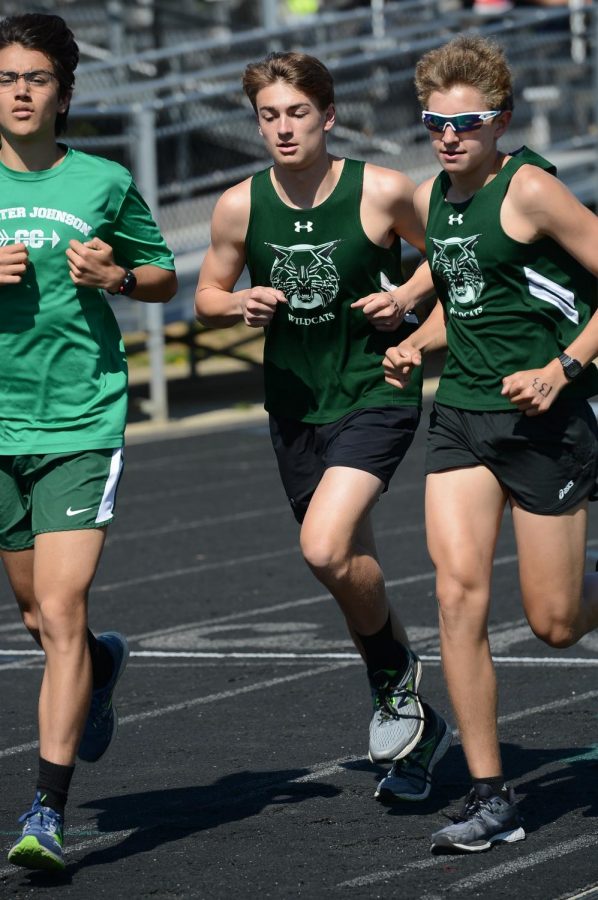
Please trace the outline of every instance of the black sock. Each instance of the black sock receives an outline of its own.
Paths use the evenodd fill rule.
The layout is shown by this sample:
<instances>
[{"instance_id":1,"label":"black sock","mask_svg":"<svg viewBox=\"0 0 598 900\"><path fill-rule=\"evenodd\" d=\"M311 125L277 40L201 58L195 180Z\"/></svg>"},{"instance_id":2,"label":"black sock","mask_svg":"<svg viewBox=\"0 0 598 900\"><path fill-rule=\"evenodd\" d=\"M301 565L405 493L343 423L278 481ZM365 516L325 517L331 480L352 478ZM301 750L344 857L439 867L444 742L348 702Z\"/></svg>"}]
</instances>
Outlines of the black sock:
<instances>
[{"instance_id":1,"label":"black sock","mask_svg":"<svg viewBox=\"0 0 598 900\"><path fill-rule=\"evenodd\" d=\"M504 776L501 775L484 778L479 778L473 779L473 787L477 794L478 792L478 786L483 785L488 785L496 795L500 796L506 799L508 791Z\"/></svg>"},{"instance_id":2,"label":"black sock","mask_svg":"<svg viewBox=\"0 0 598 900\"><path fill-rule=\"evenodd\" d=\"M36 790L40 792L42 805L50 807L63 816L68 796L69 787L75 766L66 766L52 763L39 756L39 772Z\"/></svg>"},{"instance_id":3,"label":"black sock","mask_svg":"<svg viewBox=\"0 0 598 900\"><path fill-rule=\"evenodd\" d=\"M114 668L114 660L105 644L97 640L93 634L88 628L87 637L91 658L93 682L93 690L106 686L112 675Z\"/></svg>"},{"instance_id":4,"label":"black sock","mask_svg":"<svg viewBox=\"0 0 598 900\"><path fill-rule=\"evenodd\" d=\"M393 635L390 614L384 626L376 634L365 636L356 632L362 645L365 656L367 668L370 675L380 670L393 670L402 675L407 669L409 662L409 655L406 647L399 643Z\"/></svg>"}]
</instances>

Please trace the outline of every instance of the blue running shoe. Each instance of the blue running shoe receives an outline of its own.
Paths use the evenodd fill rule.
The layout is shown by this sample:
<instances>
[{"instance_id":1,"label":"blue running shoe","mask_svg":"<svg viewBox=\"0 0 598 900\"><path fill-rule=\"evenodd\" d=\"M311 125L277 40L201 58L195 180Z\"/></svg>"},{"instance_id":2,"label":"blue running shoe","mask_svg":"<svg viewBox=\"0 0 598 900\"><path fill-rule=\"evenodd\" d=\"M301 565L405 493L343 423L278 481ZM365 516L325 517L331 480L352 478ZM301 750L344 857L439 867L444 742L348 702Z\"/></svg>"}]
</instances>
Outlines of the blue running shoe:
<instances>
[{"instance_id":1,"label":"blue running shoe","mask_svg":"<svg viewBox=\"0 0 598 900\"><path fill-rule=\"evenodd\" d=\"M63 842L63 816L51 808L43 805L44 798L38 790L31 809L19 818L19 823L25 822L21 837L17 840L8 853L8 861L15 865L35 870L63 871L65 867L62 848Z\"/></svg>"},{"instance_id":2,"label":"blue running shoe","mask_svg":"<svg viewBox=\"0 0 598 900\"><path fill-rule=\"evenodd\" d=\"M114 663L114 668L112 676L107 684L103 687L93 691L90 708L84 731L78 751L78 757L87 762L94 762L101 758L109 747L116 734L118 725L117 714L112 702L112 698L116 685L126 666L129 655L129 649L126 639L121 634L114 632L106 632L98 636L97 640L105 645L113 657Z\"/></svg>"}]
</instances>

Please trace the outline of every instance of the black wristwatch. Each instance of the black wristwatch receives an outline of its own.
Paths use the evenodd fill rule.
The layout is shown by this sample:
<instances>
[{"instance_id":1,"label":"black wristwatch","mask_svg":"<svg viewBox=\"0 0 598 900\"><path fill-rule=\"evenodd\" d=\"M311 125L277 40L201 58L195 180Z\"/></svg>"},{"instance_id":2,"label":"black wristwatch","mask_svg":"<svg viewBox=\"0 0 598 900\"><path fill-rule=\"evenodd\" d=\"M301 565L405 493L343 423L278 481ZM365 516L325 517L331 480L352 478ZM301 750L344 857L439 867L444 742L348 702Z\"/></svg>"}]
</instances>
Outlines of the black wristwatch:
<instances>
[{"instance_id":1,"label":"black wristwatch","mask_svg":"<svg viewBox=\"0 0 598 900\"><path fill-rule=\"evenodd\" d=\"M123 279L115 292L109 291L110 294L114 295L118 294L128 296L133 292L137 284L137 279L135 275L131 270L125 269L125 273Z\"/></svg>"},{"instance_id":2,"label":"black wristwatch","mask_svg":"<svg viewBox=\"0 0 598 900\"><path fill-rule=\"evenodd\" d=\"M578 377L583 372L583 365L577 360L564 353L562 353L558 358L563 368L564 373L567 379L571 381Z\"/></svg>"}]
</instances>

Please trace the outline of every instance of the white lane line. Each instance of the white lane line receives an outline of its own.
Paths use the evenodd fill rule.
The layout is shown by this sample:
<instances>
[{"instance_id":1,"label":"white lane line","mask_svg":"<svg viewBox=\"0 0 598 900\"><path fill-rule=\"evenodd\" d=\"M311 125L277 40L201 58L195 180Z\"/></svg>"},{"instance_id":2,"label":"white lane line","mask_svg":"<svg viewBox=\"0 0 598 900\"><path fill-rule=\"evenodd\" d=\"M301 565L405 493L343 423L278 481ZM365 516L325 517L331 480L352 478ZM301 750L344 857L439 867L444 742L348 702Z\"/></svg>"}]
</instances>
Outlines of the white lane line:
<instances>
[{"instance_id":1,"label":"white lane line","mask_svg":"<svg viewBox=\"0 0 598 900\"><path fill-rule=\"evenodd\" d=\"M103 585L97 585L93 587L91 593L105 592L135 585L157 582L212 570L223 569L265 561L291 555L297 555L301 552L297 543L292 546L264 553L247 555L242 557L211 562L198 565L169 570L147 575L139 576ZM404 534L423 531L424 527L423 523L416 523L408 526L378 531L377 538L388 536L398 536ZM426 573L428 577L433 577L432 573Z\"/></svg>"},{"instance_id":2,"label":"white lane line","mask_svg":"<svg viewBox=\"0 0 598 900\"><path fill-rule=\"evenodd\" d=\"M138 494L127 488L125 493L127 508L142 503L150 503L154 505L157 500L179 497L187 497L193 494L203 494L211 491L246 486L250 483L254 485L260 482L272 482L280 496L284 496L274 470L261 473L251 472L251 478L247 474L225 479L217 478L199 483L190 483L184 487ZM423 491L423 482L421 483L406 483L388 491L386 496L399 494L417 490ZM125 472L131 467L125 465ZM290 508L285 505L288 514Z\"/></svg>"},{"instance_id":3,"label":"white lane line","mask_svg":"<svg viewBox=\"0 0 598 900\"><path fill-rule=\"evenodd\" d=\"M154 506L158 500L201 494L216 490L220 491L225 489L246 486L248 481L247 475L235 478L223 479L216 478L210 481L195 483L190 483L184 487L157 491L150 490L144 494L131 494L127 491L125 495L126 499L127 509L142 503L150 503ZM252 474L251 483L274 481L274 473Z\"/></svg>"},{"instance_id":4,"label":"white lane line","mask_svg":"<svg viewBox=\"0 0 598 900\"><path fill-rule=\"evenodd\" d=\"M0 665L0 671L12 670L11 671L29 668L38 668L39 660L38 658L27 657L21 660L8 662Z\"/></svg>"},{"instance_id":5,"label":"white lane line","mask_svg":"<svg viewBox=\"0 0 598 900\"><path fill-rule=\"evenodd\" d=\"M324 602L334 603L330 593L326 592L308 597L281 603L247 609L240 612L231 613L215 617L177 625L141 633L127 637L130 642L139 641L171 634L192 629L238 621L263 615L290 610L294 610L298 608ZM434 573L422 573L421 575L386 581L386 587L389 588L416 581L430 580L434 578Z\"/></svg>"},{"instance_id":6,"label":"white lane line","mask_svg":"<svg viewBox=\"0 0 598 900\"><path fill-rule=\"evenodd\" d=\"M589 900L598 897L598 884L595 884L587 886L574 894L568 893L557 898L554 900L583 900Z\"/></svg>"},{"instance_id":7,"label":"white lane line","mask_svg":"<svg viewBox=\"0 0 598 900\"><path fill-rule=\"evenodd\" d=\"M354 664L354 662L341 662L328 666L324 666L286 676L282 676L232 690L196 698L143 713L133 714L119 718L119 725L125 724L151 718L157 718L170 713L188 709L198 705L204 705L224 699L229 699L247 693L314 676ZM556 708L560 708L565 704L580 703L598 696L598 690L592 690L512 713L499 716L498 725L549 711ZM34 741L0 750L0 759L38 748L38 742Z\"/></svg>"},{"instance_id":8,"label":"white lane line","mask_svg":"<svg viewBox=\"0 0 598 900\"><path fill-rule=\"evenodd\" d=\"M555 709L561 709L575 703L584 702L598 697L598 689L594 689L580 694L573 694L568 697L561 698L550 702L523 710L499 716L498 721L499 724L516 721L523 718Z\"/></svg>"},{"instance_id":9,"label":"white lane line","mask_svg":"<svg viewBox=\"0 0 598 900\"><path fill-rule=\"evenodd\" d=\"M181 521L159 527L142 529L135 531L129 530L115 533L107 538L106 545L113 543L119 544L125 541L143 539L150 537L188 531L199 528L244 521L285 512L288 508L287 504L276 506L217 516L211 516L189 521Z\"/></svg>"},{"instance_id":10,"label":"white lane line","mask_svg":"<svg viewBox=\"0 0 598 900\"><path fill-rule=\"evenodd\" d=\"M70 862L70 855L75 852L108 844L112 844L118 841L124 840L141 829L128 829L128 830L109 832L75 844L69 845L65 857L67 864ZM23 877L26 874L31 874L31 871L28 872L21 867L11 865L0 868L0 879L11 875Z\"/></svg>"},{"instance_id":11,"label":"white lane line","mask_svg":"<svg viewBox=\"0 0 598 900\"><path fill-rule=\"evenodd\" d=\"M222 692L149 712L123 717L119 724L126 724L148 718L155 718L169 712L178 711L196 705L214 702L266 687L329 671L331 667L326 666L309 672L247 686L233 691ZM346 774L348 764L363 760L360 756L338 758L312 766L312 772L286 783L306 783L339 774ZM370 884L386 880L408 869L424 869L445 863L446 857L429 857L428 858L406 864L402 869L392 872L374 873L354 879L341 885L350 887ZM125 839L139 829L132 829L127 831L113 832L73 845L69 845L68 854L84 849ZM562 704L563 700L500 717L499 723L544 711ZM36 748L37 741L0 752L0 758ZM242 801L251 795L272 789L271 784L235 797L232 802ZM579 702L598 695L598 691L593 691L570 698L568 702ZM13 867L0 868L0 877L23 873ZM557 854L571 852L566 849L567 845L559 845L553 852ZM232 800L220 799L213 802L220 806ZM430 894L427 900L434 900ZM576 900L572 897L566 900Z\"/></svg>"},{"instance_id":12,"label":"white lane line","mask_svg":"<svg viewBox=\"0 0 598 900\"><path fill-rule=\"evenodd\" d=\"M126 471L146 471L152 468L167 468L171 471L180 471L182 461L198 467L200 463L213 459L220 466L227 457L232 457L232 464L241 465L248 455L253 453L263 456L263 446L261 442L250 444L244 443L242 456L240 455L238 447L229 445L223 446L217 450L200 450L190 453L182 453L178 455L162 455L134 462L126 461Z\"/></svg>"},{"instance_id":13,"label":"white lane line","mask_svg":"<svg viewBox=\"0 0 598 900\"><path fill-rule=\"evenodd\" d=\"M441 894L431 893L419 895L419 900L436 900L440 897L445 898L449 892L457 891L479 886L551 860L598 844L598 834L587 834L571 840L555 844L541 851L499 865L485 871L442 887ZM437 865L447 866L447 856L432 856L427 859L407 863L399 869L381 871L362 876L339 883L337 887L341 888L362 887L385 882L401 876L407 870L428 868Z\"/></svg>"},{"instance_id":14,"label":"white lane line","mask_svg":"<svg viewBox=\"0 0 598 900\"><path fill-rule=\"evenodd\" d=\"M227 796L220 795L215 800L196 806L193 813L215 807L220 808L244 802L252 797L274 792L278 788L315 782L328 777L348 774L350 765L356 763L366 763L366 758L362 756L345 756L332 760L328 760L314 765L307 774L295 778L263 783L256 787L242 792L237 791ZM103 833L97 833L87 840L74 844L68 843L65 855L68 866L72 853L92 847L124 840L134 833L141 833L146 829L141 828ZM23 875L23 870L12 865L0 869L0 877L11 875ZM164 827L171 825L179 826L191 817L183 812L174 823L170 820L164 823ZM76 834L76 828L66 830L68 834Z\"/></svg>"},{"instance_id":15,"label":"white lane line","mask_svg":"<svg viewBox=\"0 0 598 900\"><path fill-rule=\"evenodd\" d=\"M226 570L241 565L261 562L299 553L298 547L294 546L275 551L271 551L260 554L254 554L242 557L164 571L148 575L139 576L107 584L92 587L91 594L111 591L133 586L158 582L218 569Z\"/></svg>"},{"instance_id":16,"label":"white lane line","mask_svg":"<svg viewBox=\"0 0 598 900\"><path fill-rule=\"evenodd\" d=\"M500 725L526 718L568 705L598 698L598 690L593 690L566 698L561 698L551 702L515 712L499 716L498 723ZM341 883L337 887L356 887L385 882L400 875L405 869L414 868L426 868L434 864L434 861L443 860L446 865L447 856L432 857L427 861L406 864L402 869L390 871L386 870L372 873ZM598 834L586 836L539 853L551 852L549 858L584 848L576 846L579 841L588 839L593 843L598 843ZM452 890L453 886L444 886L442 895L430 894L418 900L436 900L445 897L448 890ZM537 865L536 861L530 863L525 861L534 858L537 854L530 856L521 861L525 864L522 868L532 865ZM474 885L459 882L454 885L455 889L467 888ZM458 740L458 733L454 731L454 737ZM544 858L537 860L542 863ZM571 850L566 849L571 844Z\"/></svg>"},{"instance_id":17,"label":"white lane line","mask_svg":"<svg viewBox=\"0 0 598 900\"><path fill-rule=\"evenodd\" d=\"M145 712L119 717L119 726L156 718L172 713L188 710L198 706L210 704L242 695L270 688L337 670L340 667L344 667L353 664L346 662L340 662L319 667L246 685L235 689L198 697ZM0 750L0 759L15 755L33 749L38 746L38 742L34 741Z\"/></svg>"},{"instance_id":18,"label":"white lane line","mask_svg":"<svg viewBox=\"0 0 598 900\"><path fill-rule=\"evenodd\" d=\"M222 616L199 620L128 636L129 641L139 641L206 625L220 624L287 610L322 602L333 602L331 594L327 592L306 598L254 608ZM400 587L425 581L433 581L435 577L433 570L410 576L386 580L386 588ZM510 555L495 559L495 565L499 566L509 564L516 560L516 556ZM100 590L106 591L116 588L119 584L103 585ZM242 560L229 560L229 565L236 565L241 564ZM213 568L218 568L223 563L207 564ZM248 557L248 561L255 561L257 557ZM291 547L285 553L293 552ZM270 558L267 553L264 558Z\"/></svg>"},{"instance_id":19,"label":"white lane line","mask_svg":"<svg viewBox=\"0 0 598 900\"><path fill-rule=\"evenodd\" d=\"M254 554L237 558L218 561L145 575L93 587L92 593L111 591L130 586L156 582L221 568L226 569L295 554L299 554L299 545L295 545L283 549L260 554ZM404 534L421 532L425 529L423 522L407 526L390 529L382 529L377 532L377 538L397 536ZM405 584L425 580L432 580L435 576L435 572L426 572L409 578L386 582L387 587L400 583ZM516 562L517 558L516 553L494 559L494 567ZM588 541L588 545L598 543L597 539Z\"/></svg>"},{"instance_id":20,"label":"white lane line","mask_svg":"<svg viewBox=\"0 0 598 900\"><path fill-rule=\"evenodd\" d=\"M361 658L357 652L282 652L218 651L177 651L143 650L130 652L130 657L153 659L248 659L283 660L342 660L360 662ZM560 667L575 666L598 666L598 658L590 657L573 657L569 658L528 656L522 657L512 656L506 657L493 655L494 664L521 665L534 665ZM0 656L15 657L25 656L40 657L44 655L42 650L0 649ZM442 660L440 655L418 654L420 659L425 662L438 663Z\"/></svg>"},{"instance_id":21,"label":"white lane line","mask_svg":"<svg viewBox=\"0 0 598 900\"><path fill-rule=\"evenodd\" d=\"M598 832L579 836L570 840L551 845L543 850L502 863L487 870L459 880L443 887L443 897L454 892L465 891L474 888L478 888L496 880L504 878L575 852L598 845ZM433 900L434 894L424 894L418 900Z\"/></svg>"}]
</instances>

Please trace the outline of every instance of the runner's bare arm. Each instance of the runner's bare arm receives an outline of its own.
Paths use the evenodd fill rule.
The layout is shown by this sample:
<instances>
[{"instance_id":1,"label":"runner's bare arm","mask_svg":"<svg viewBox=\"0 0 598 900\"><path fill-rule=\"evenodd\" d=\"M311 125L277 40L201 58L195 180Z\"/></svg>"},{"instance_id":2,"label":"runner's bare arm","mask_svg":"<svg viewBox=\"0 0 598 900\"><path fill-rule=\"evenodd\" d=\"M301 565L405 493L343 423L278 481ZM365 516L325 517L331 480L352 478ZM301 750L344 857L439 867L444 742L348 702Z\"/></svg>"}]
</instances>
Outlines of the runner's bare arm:
<instances>
[{"instance_id":1,"label":"runner's bare arm","mask_svg":"<svg viewBox=\"0 0 598 900\"><path fill-rule=\"evenodd\" d=\"M408 383L412 372L415 367L421 365L424 354L446 347L446 332L444 312L441 302L437 301L433 311L423 324L404 341L396 347L389 348L382 363L385 379L388 383L398 388L404 388Z\"/></svg>"},{"instance_id":2,"label":"runner's bare arm","mask_svg":"<svg viewBox=\"0 0 598 900\"><path fill-rule=\"evenodd\" d=\"M510 213L509 226L518 230L516 235L529 241L545 236L551 237L593 274L598 276L598 261L595 248L598 244L598 218L579 201L557 178L534 166L525 166L517 172L506 213ZM537 415L548 410L568 382L560 361L555 358L542 368L511 373L504 378L502 394L508 397L520 410L530 415ZM598 310L580 333L563 351L587 367L598 354Z\"/></svg>"},{"instance_id":3,"label":"runner's bare arm","mask_svg":"<svg viewBox=\"0 0 598 900\"><path fill-rule=\"evenodd\" d=\"M419 211L414 206L415 184L402 173L367 165L364 177L364 192L365 200L362 206L362 220L367 234L373 238L383 236L385 228L393 240L395 235L406 240L423 253L425 249L424 242L424 229ZM376 330L387 331L395 330L408 312L433 295L433 284L428 264L425 260L403 285L390 287L386 290L360 298L352 304L353 308L361 308Z\"/></svg>"},{"instance_id":4,"label":"runner's bare arm","mask_svg":"<svg viewBox=\"0 0 598 900\"><path fill-rule=\"evenodd\" d=\"M234 292L234 288L243 270L246 260L245 243L250 211L250 180L246 180L225 192L218 201L213 214L211 226L211 242L202 265L195 296L195 313L201 323L210 327L229 327L241 321L252 327L262 327L268 324L275 313L278 303L286 301L283 293L269 286L259 286Z\"/></svg>"}]
</instances>

